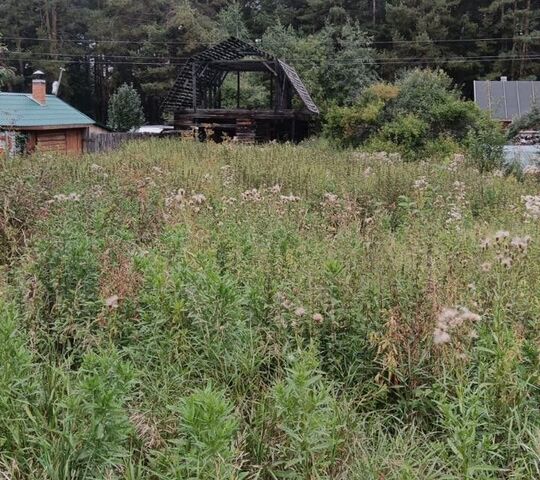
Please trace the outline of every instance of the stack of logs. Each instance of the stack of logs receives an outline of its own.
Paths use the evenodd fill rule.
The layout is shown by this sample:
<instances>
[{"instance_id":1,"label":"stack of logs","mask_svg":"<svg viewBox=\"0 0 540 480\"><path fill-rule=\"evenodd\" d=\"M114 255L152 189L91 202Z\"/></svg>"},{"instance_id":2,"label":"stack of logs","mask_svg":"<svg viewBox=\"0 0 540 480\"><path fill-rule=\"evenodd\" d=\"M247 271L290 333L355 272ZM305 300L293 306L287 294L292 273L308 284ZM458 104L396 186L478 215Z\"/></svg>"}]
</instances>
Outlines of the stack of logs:
<instances>
[{"instance_id":1,"label":"stack of logs","mask_svg":"<svg viewBox=\"0 0 540 480\"><path fill-rule=\"evenodd\" d=\"M251 144L255 143L256 137L256 123L253 119L247 118L238 118L236 121L237 128L236 131L236 138L239 143Z\"/></svg>"}]
</instances>

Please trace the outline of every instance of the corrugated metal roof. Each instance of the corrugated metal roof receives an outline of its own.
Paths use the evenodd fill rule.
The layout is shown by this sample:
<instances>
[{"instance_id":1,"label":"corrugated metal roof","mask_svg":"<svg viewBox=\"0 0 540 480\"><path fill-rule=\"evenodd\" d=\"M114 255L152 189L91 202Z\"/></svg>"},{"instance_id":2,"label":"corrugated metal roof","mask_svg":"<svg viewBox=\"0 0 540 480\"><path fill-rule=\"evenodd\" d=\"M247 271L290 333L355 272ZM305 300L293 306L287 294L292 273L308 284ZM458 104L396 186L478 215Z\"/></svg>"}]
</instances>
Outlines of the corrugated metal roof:
<instances>
[{"instance_id":1,"label":"corrugated metal roof","mask_svg":"<svg viewBox=\"0 0 540 480\"><path fill-rule=\"evenodd\" d=\"M17 93L10 93L0 92L0 126L5 127L41 127L56 126L79 125L91 125L96 122L92 119L53 95L46 95L46 104L43 106L33 100L31 94Z\"/></svg>"},{"instance_id":2,"label":"corrugated metal roof","mask_svg":"<svg viewBox=\"0 0 540 480\"><path fill-rule=\"evenodd\" d=\"M475 101L480 108L491 113L492 117L498 120L511 121L528 113L532 108L535 103L540 105L540 81L474 81L474 91Z\"/></svg>"}]
</instances>

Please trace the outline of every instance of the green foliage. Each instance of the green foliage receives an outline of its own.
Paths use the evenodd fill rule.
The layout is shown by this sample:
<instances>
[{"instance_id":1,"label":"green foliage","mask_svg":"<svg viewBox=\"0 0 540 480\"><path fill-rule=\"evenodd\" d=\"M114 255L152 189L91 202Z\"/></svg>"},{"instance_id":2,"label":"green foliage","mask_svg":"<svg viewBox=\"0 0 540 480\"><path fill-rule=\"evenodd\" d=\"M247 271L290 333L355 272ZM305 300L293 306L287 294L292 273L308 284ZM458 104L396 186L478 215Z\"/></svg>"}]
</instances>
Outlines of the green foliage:
<instances>
[{"instance_id":1,"label":"green foliage","mask_svg":"<svg viewBox=\"0 0 540 480\"><path fill-rule=\"evenodd\" d=\"M371 47L371 40L357 23L347 22L340 26L329 24L317 34L304 36L291 27L286 27L279 23L267 29L262 38L262 48L291 63L295 67L313 95L315 100L321 105L331 101L340 105L352 103L359 95L361 91L378 78L373 62L374 51Z\"/></svg>"},{"instance_id":2,"label":"green foliage","mask_svg":"<svg viewBox=\"0 0 540 480\"><path fill-rule=\"evenodd\" d=\"M145 121L144 113L142 107L140 97L134 88L127 84L123 84L112 96L109 103L108 114L108 126L114 130L124 132L140 127Z\"/></svg>"},{"instance_id":3,"label":"green foliage","mask_svg":"<svg viewBox=\"0 0 540 480\"><path fill-rule=\"evenodd\" d=\"M8 50L1 42L2 37L0 33L0 89L11 80L14 78L14 73L12 69L6 65L3 57Z\"/></svg>"},{"instance_id":4,"label":"green foliage","mask_svg":"<svg viewBox=\"0 0 540 480\"><path fill-rule=\"evenodd\" d=\"M165 478L178 478L208 480L218 479L229 480L240 477L237 468L234 464L235 456L234 440L238 426L238 422L233 412L233 406L225 397L223 392L213 390L210 385L206 388L196 391L182 401L177 411L181 420L179 431L180 437L160 461L161 468L165 468Z\"/></svg>"},{"instance_id":5,"label":"green foliage","mask_svg":"<svg viewBox=\"0 0 540 480\"><path fill-rule=\"evenodd\" d=\"M330 478L330 471L336 459L337 449L341 441L340 434L341 424L332 390L326 384L321 374L316 354L312 349L304 352L299 352L293 361L285 379L274 387L272 395L272 408L276 414L275 424L282 436L273 447L272 457L276 459L271 474L278 478L291 478L295 479L312 478Z\"/></svg>"},{"instance_id":6,"label":"green foliage","mask_svg":"<svg viewBox=\"0 0 540 480\"><path fill-rule=\"evenodd\" d=\"M67 480L71 479L268 478L434 479L537 478L540 359L538 344L540 309L534 293L540 288L537 208L538 179L481 171L464 152L456 138L439 134L422 147L445 155L442 162L412 162L400 155L335 149L325 142L247 147L159 139L132 143L115 152L85 158L25 157L3 164L0 179L0 234L6 251L0 261L0 470L11 478ZM417 139L418 115L393 124L371 139L395 148ZM363 95L358 106L392 102L398 89L379 85Z\"/></svg>"},{"instance_id":7,"label":"green foliage","mask_svg":"<svg viewBox=\"0 0 540 480\"><path fill-rule=\"evenodd\" d=\"M509 139L513 139L518 135L520 131L525 130L540 130L540 104L534 104L530 112L515 120L511 124L507 134Z\"/></svg>"},{"instance_id":8,"label":"green foliage","mask_svg":"<svg viewBox=\"0 0 540 480\"><path fill-rule=\"evenodd\" d=\"M477 125L471 127L465 140L471 161L482 172L488 172L493 170L502 166L503 160L503 149L506 139L501 127L494 121L484 117Z\"/></svg>"},{"instance_id":9,"label":"green foliage","mask_svg":"<svg viewBox=\"0 0 540 480\"><path fill-rule=\"evenodd\" d=\"M87 354L84 358L82 364L66 397L61 403L60 431L53 434L51 440L44 445L41 462L49 478L102 478L109 470L122 463L128 452L128 439L132 429L126 410L133 379L132 367L122 361L117 353L113 351Z\"/></svg>"},{"instance_id":10,"label":"green foliage","mask_svg":"<svg viewBox=\"0 0 540 480\"><path fill-rule=\"evenodd\" d=\"M399 152L409 159L448 155L448 151L437 152L433 147L441 139L455 143L451 150L464 150L470 147L473 160L481 165L486 164L496 165L501 162L500 133L498 126L493 122L489 121L474 103L460 99L458 92L453 87L451 78L441 70L434 71L414 69L403 73L394 85L377 84L364 91L354 106L347 108L333 107L325 118L325 135L338 145L345 146L359 146L365 143L365 148L370 151L380 151ZM477 145L473 144L477 136Z\"/></svg>"}]
</instances>

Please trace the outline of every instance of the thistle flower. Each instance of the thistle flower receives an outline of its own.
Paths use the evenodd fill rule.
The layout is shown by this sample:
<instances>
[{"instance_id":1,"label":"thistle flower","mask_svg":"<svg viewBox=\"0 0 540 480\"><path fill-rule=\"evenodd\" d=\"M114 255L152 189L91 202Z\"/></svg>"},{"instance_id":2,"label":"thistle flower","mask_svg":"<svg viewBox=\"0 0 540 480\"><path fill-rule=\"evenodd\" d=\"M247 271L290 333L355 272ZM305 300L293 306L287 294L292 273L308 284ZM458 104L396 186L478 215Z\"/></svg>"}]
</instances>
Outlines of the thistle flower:
<instances>
[{"instance_id":1,"label":"thistle flower","mask_svg":"<svg viewBox=\"0 0 540 480\"><path fill-rule=\"evenodd\" d=\"M436 329L434 332L433 337L434 344L439 345L445 344L450 342L451 341L451 337L448 332L445 331L440 329Z\"/></svg>"},{"instance_id":2,"label":"thistle flower","mask_svg":"<svg viewBox=\"0 0 540 480\"><path fill-rule=\"evenodd\" d=\"M511 257L503 257L499 259L501 265L506 268L508 269L512 267L513 261Z\"/></svg>"},{"instance_id":3,"label":"thistle flower","mask_svg":"<svg viewBox=\"0 0 540 480\"><path fill-rule=\"evenodd\" d=\"M110 308L111 309L117 309L118 307L119 298L118 295L115 295L108 297L105 301L106 306Z\"/></svg>"},{"instance_id":4,"label":"thistle flower","mask_svg":"<svg viewBox=\"0 0 540 480\"><path fill-rule=\"evenodd\" d=\"M522 200L525 204L526 213L528 217L535 219L540 219L540 194L535 196L522 196Z\"/></svg>"},{"instance_id":5,"label":"thistle flower","mask_svg":"<svg viewBox=\"0 0 540 480\"><path fill-rule=\"evenodd\" d=\"M484 262L480 267L482 271L487 273L487 272L491 271L492 267L492 264L489 262Z\"/></svg>"},{"instance_id":6,"label":"thistle flower","mask_svg":"<svg viewBox=\"0 0 540 480\"><path fill-rule=\"evenodd\" d=\"M302 307L297 307L294 312L295 315L299 317L303 317L306 313L306 310Z\"/></svg>"},{"instance_id":7,"label":"thistle flower","mask_svg":"<svg viewBox=\"0 0 540 480\"><path fill-rule=\"evenodd\" d=\"M324 319L323 320L323 316L319 313L314 313L312 317L313 321L317 324L322 324Z\"/></svg>"},{"instance_id":8,"label":"thistle flower","mask_svg":"<svg viewBox=\"0 0 540 480\"><path fill-rule=\"evenodd\" d=\"M63 194L58 194L54 196L52 201L61 202L67 202L71 201L72 202L76 202L80 201L81 197L81 195L73 192L67 195Z\"/></svg>"},{"instance_id":9,"label":"thistle flower","mask_svg":"<svg viewBox=\"0 0 540 480\"><path fill-rule=\"evenodd\" d=\"M203 204L206 200L206 197L202 194L198 193L200 194L196 194L192 195L191 200L193 204L199 205Z\"/></svg>"},{"instance_id":10,"label":"thistle flower","mask_svg":"<svg viewBox=\"0 0 540 480\"><path fill-rule=\"evenodd\" d=\"M288 196L281 195L281 201L284 203L292 203L300 201L302 199L299 197L291 194Z\"/></svg>"},{"instance_id":11,"label":"thistle flower","mask_svg":"<svg viewBox=\"0 0 540 480\"><path fill-rule=\"evenodd\" d=\"M499 230L495 235L495 241L498 243L506 239L510 236L510 233L507 231L503 230Z\"/></svg>"},{"instance_id":12,"label":"thistle flower","mask_svg":"<svg viewBox=\"0 0 540 480\"><path fill-rule=\"evenodd\" d=\"M429 184L425 176L423 176L416 180L413 185L413 188L420 191L425 191L429 186Z\"/></svg>"},{"instance_id":13,"label":"thistle flower","mask_svg":"<svg viewBox=\"0 0 540 480\"><path fill-rule=\"evenodd\" d=\"M480 242L480 246L482 250L488 250L491 245L491 239L489 238L485 238Z\"/></svg>"},{"instance_id":14,"label":"thistle flower","mask_svg":"<svg viewBox=\"0 0 540 480\"><path fill-rule=\"evenodd\" d=\"M258 189L254 188L253 189L247 190L241 194L242 200L248 202L252 202L257 203L261 201L262 201L262 197Z\"/></svg>"},{"instance_id":15,"label":"thistle flower","mask_svg":"<svg viewBox=\"0 0 540 480\"><path fill-rule=\"evenodd\" d=\"M433 335L433 340L436 345L440 345L448 343L451 341L451 337L450 332L459 328L465 323L473 323L478 322L481 318L480 316L472 312L465 307L451 308L445 307L447 308L442 309L437 318L437 323Z\"/></svg>"},{"instance_id":16,"label":"thistle flower","mask_svg":"<svg viewBox=\"0 0 540 480\"><path fill-rule=\"evenodd\" d=\"M522 252L526 252L531 241L532 240L530 236L527 236L523 237L517 237L513 238L510 244L512 247Z\"/></svg>"}]
</instances>

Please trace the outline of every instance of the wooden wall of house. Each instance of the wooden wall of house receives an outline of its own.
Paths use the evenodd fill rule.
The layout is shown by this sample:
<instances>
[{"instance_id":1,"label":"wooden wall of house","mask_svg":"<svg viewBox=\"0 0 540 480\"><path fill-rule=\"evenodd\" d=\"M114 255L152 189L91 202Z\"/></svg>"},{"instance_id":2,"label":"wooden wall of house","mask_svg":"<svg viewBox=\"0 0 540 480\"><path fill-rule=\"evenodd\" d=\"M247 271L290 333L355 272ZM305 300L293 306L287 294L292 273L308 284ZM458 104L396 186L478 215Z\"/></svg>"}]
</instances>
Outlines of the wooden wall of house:
<instances>
[{"instance_id":1,"label":"wooden wall of house","mask_svg":"<svg viewBox=\"0 0 540 480\"><path fill-rule=\"evenodd\" d=\"M56 130L52 130L36 131L32 132L32 139L31 143L38 152L49 152L68 153L79 154L83 152L83 140L85 132L85 129L58 129Z\"/></svg>"}]
</instances>

